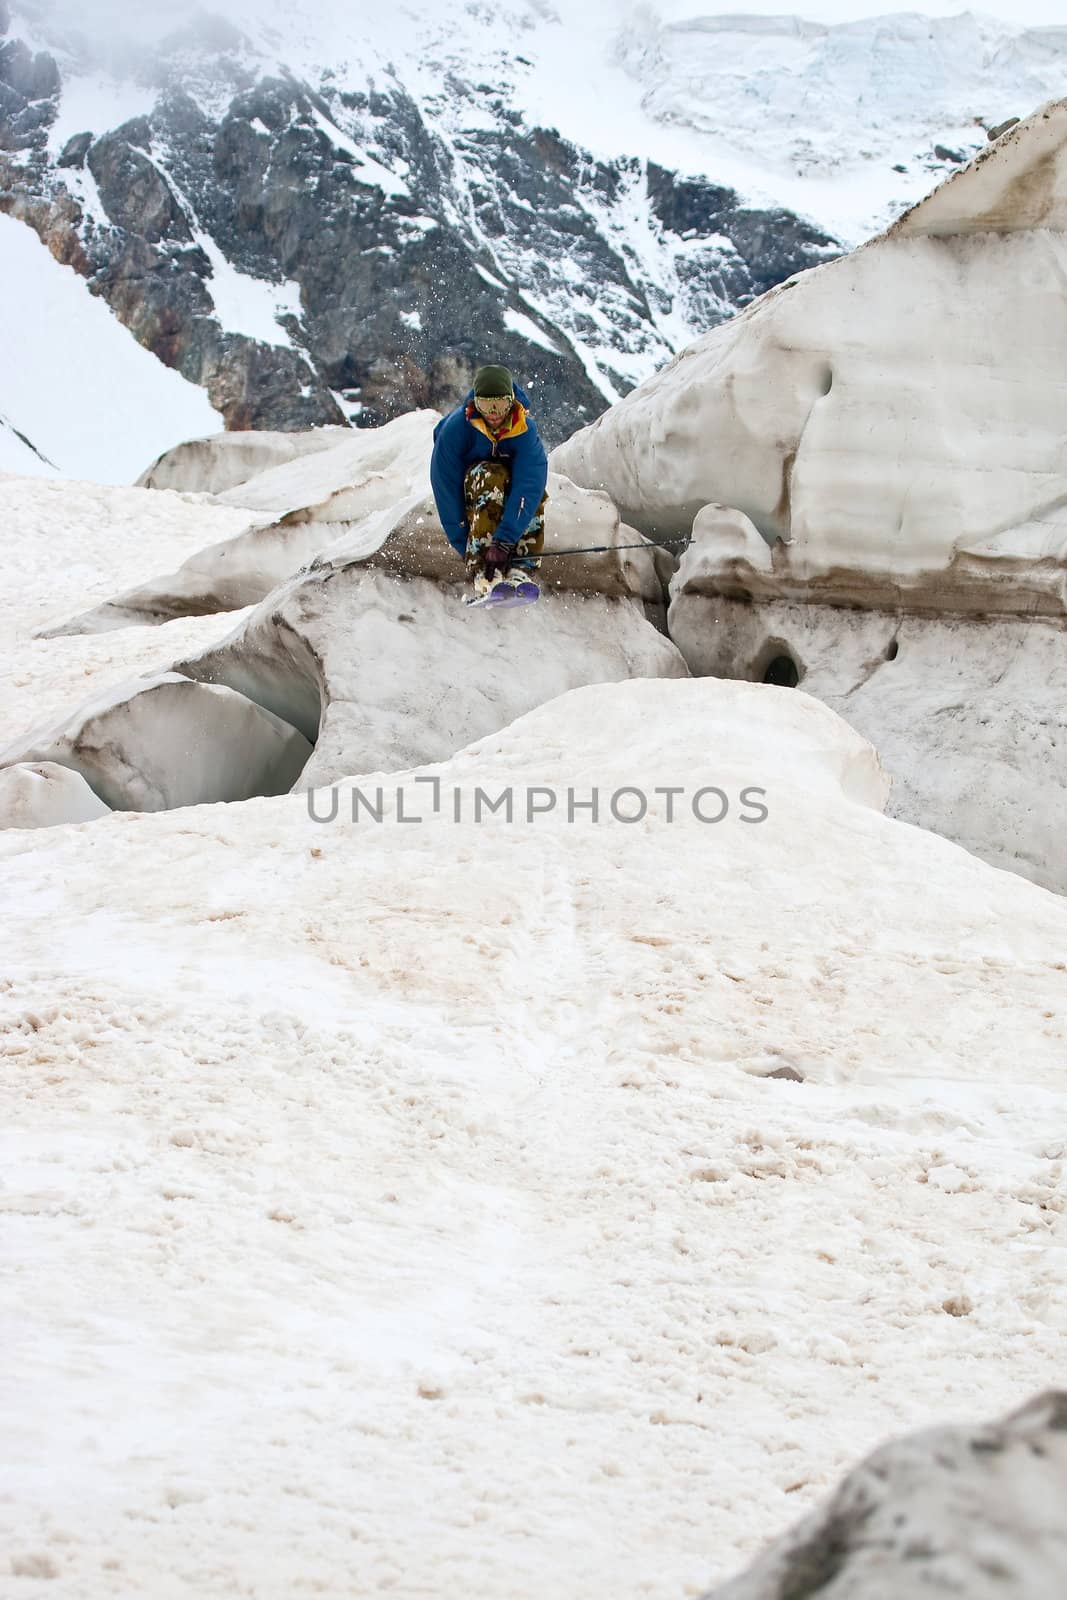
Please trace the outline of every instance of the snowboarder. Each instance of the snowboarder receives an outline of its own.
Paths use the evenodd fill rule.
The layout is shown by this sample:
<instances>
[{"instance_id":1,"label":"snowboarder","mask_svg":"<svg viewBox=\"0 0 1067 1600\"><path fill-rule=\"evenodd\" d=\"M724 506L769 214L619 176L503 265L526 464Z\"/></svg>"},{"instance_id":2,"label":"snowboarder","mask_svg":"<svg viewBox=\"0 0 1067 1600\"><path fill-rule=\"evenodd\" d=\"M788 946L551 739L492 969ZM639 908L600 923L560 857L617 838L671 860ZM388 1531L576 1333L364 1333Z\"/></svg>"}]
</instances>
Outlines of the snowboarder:
<instances>
[{"instance_id":1,"label":"snowboarder","mask_svg":"<svg viewBox=\"0 0 1067 1600\"><path fill-rule=\"evenodd\" d=\"M509 370L497 364L480 367L466 399L436 425L430 470L431 482L440 520L451 546L464 561L474 589L472 600L485 602L502 583L511 589L515 599L536 599L539 590L533 580L543 551L547 472L547 457L522 388L516 388Z\"/></svg>"}]
</instances>

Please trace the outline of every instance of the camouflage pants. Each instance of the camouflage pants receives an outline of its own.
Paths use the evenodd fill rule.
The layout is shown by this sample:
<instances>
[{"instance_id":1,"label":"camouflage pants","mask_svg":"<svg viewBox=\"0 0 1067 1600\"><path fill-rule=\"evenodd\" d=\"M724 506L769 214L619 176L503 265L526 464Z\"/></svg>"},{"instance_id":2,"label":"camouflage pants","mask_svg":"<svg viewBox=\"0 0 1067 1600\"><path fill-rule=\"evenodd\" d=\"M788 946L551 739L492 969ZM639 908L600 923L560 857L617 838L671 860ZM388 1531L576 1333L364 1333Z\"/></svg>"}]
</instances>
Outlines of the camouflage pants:
<instances>
[{"instance_id":1,"label":"camouflage pants","mask_svg":"<svg viewBox=\"0 0 1067 1600\"><path fill-rule=\"evenodd\" d=\"M470 468L465 475L464 493L468 530L466 550L466 565L468 576L472 577L482 570L482 551L493 539L502 514L510 484L510 469L501 461L481 461ZM538 569L544 542L544 512L548 497L545 492L534 516L516 545L511 565L533 573Z\"/></svg>"}]
</instances>

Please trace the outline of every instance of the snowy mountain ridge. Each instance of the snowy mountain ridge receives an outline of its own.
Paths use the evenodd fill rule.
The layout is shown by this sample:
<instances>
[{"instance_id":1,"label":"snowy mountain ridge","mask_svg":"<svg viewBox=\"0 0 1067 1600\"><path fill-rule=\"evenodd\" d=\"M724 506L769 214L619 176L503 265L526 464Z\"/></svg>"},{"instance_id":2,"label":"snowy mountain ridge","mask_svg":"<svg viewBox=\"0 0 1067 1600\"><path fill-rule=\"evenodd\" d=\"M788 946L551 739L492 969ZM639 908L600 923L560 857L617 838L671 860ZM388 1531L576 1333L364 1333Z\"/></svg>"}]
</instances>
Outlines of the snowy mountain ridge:
<instances>
[{"instance_id":1,"label":"snowy mountain ridge","mask_svg":"<svg viewBox=\"0 0 1067 1600\"><path fill-rule=\"evenodd\" d=\"M0 0L0 210L32 226L57 259L73 266L144 346L202 391L228 427L287 428L381 421L407 410L450 405L479 361L496 353L522 371L550 439L564 438L698 337L784 279L871 235L984 144L989 130L1067 89L1067 29L1017 29L970 13L940 22L905 14L831 27L792 17L667 16L664 6L529 0L503 11L473 6L450 10L416 0L359 14L335 3L228 0L224 14L202 9L175 26L171 9L150 3L129 27L109 0L85 13L63 0ZM52 454L33 434L10 378L0 406L42 455ZM47 309L19 309L46 337Z\"/></svg>"},{"instance_id":2,"label":"snowy mountain ridge","mask_svg":"<svg viewBox=\"0 0 1067 1600\"><path fill-rule=\"evenodd\" d=\"M480 64L486 69L485 98L503 94L529 124L551 127L601 160L637 153L735 187L747 201L785 205L811 215L853 245L930 188L934 144L977 150L986 129L1067 91L1067 27L1020 27L971 10L943 19L908 11L832 25L793 15L692 14L673 21L648 0L523 1L504 12L473 5L445 12L431 0L418 0L352 15L351 7L334 3L234 0L198 9L187 26L174 30L172 10L148 7L133 35L158 63L150 73L126 36L120 54L105 25L93 39L74 29L63 1L16 0L15 11L34 18L34 37L90 74L105 68L116 83L181 81L208 114L226 110L227 74L206 71L194 40L199 29L213 33L222 63L250 75L277 71L340 90L389 80L439 112L448 101L449 78ZM865 204L850 186L835 210L825 183L853 172L866 174ZM883 181L882 165L918 164Z\"/></svg>"}]
</instances>

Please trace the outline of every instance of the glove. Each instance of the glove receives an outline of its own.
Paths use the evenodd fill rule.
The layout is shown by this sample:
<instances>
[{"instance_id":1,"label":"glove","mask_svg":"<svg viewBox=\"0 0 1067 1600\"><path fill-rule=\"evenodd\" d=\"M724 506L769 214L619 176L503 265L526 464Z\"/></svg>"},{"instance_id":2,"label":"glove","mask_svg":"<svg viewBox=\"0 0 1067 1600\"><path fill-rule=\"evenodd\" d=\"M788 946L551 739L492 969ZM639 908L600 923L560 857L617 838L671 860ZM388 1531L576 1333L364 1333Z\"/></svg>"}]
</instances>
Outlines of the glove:
<instances>
[{"instance_id":1,"label":"glove","mask_svg":"<svg viewBox=\"0 0 1067 1600\"><path fill-rule=\"evenodd\" d=\"M495 570L507 567L512 559L512 547L498 540L495 540L485 547L483 554L484 565L487 575L491 575Z\"/></svg>"}]
</instances>

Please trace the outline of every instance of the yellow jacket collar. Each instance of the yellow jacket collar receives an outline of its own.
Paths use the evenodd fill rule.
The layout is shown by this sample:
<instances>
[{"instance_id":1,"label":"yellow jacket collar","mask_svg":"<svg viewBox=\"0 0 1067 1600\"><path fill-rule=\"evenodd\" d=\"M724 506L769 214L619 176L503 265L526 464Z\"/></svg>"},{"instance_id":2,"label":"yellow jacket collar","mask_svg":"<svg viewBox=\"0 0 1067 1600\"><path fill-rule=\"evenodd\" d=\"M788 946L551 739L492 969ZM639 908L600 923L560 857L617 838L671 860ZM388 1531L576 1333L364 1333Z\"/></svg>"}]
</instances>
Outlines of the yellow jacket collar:
<instances>
[{"instance_id":1,"label":"yellow jacket collar","mask_svg":"<svg viewBox=\"0 0 1067 1600\"><path fill-rule=\"evenodd\" d=\"M499 442L504 439L517 436L527 431L527 410L520 402L516 401L507 425L500 433L494 435L472 401L467 407L467 419L492 442Z\"/></svg>"}]
</instances>

